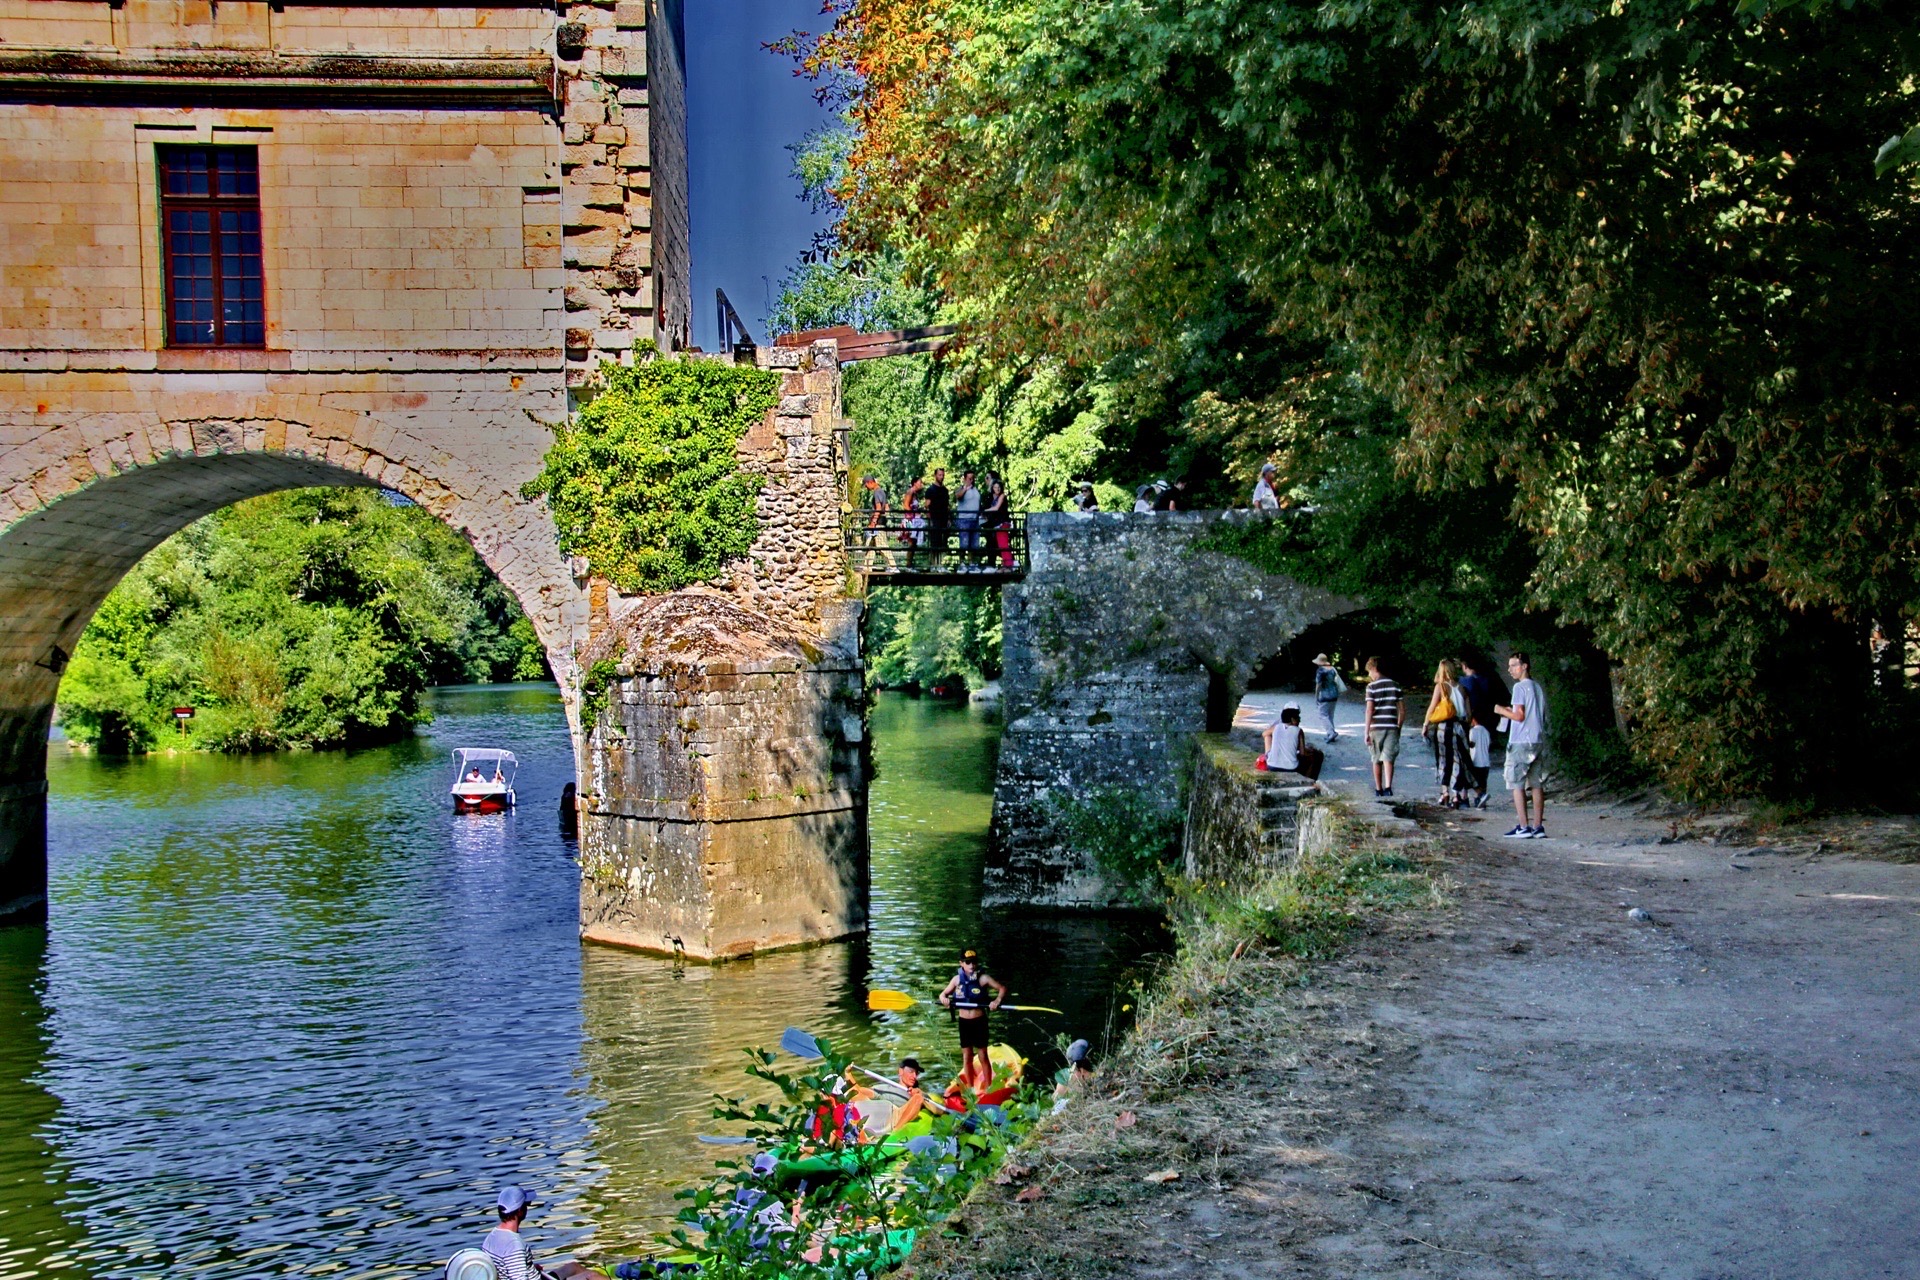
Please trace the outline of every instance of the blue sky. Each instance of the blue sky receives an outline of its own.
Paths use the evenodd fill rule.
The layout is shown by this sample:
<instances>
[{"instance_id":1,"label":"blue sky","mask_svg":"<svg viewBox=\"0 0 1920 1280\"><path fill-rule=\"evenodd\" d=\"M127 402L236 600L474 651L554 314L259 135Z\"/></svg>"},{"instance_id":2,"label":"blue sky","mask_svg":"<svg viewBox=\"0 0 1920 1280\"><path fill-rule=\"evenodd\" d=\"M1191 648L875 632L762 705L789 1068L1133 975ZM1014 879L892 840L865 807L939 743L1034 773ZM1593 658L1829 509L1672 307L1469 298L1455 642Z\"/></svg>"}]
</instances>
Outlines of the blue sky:
<instances>
[{"instance_id":1,"label":"blue sky","mask_svg":"<svg viewBox=\"0 0 1920 1280\"><path fill-rule=\"evenodd\" d=\"M758 341L767 341L766 313L783 277L825 221L800 199L787 148L829 118L813 101L811 83L793 76L793 63L762 50L761 44L795 29L820 29L820 0L688 0L686 16L693 276L694 341L712 351L716 338L714 290L721 287Z\"/></svg>"}]
</instances>

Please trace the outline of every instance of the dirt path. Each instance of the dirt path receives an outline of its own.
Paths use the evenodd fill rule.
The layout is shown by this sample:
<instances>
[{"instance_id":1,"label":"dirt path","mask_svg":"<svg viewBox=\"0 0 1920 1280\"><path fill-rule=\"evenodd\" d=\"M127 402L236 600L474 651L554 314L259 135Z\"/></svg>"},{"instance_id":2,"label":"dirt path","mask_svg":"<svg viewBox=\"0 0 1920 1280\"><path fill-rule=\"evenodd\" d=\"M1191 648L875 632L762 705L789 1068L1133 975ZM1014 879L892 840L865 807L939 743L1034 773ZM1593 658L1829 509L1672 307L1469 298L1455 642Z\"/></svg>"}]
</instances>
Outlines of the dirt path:
<instances>
[{"instance_id":1,"label":"dirt path","mask_svg":"<svg viewBox=\"0 0 1920 1280\"><path fill-rule=\"evenodd\" d=\"M1674 842L1675 820L1621 803L1549 804L1549 841L1502 841L1512 813L1417 814L1442 843L1450 907L1405 919L1313 971L1307 984L1272 991L1260 1016L1227 1015L1225 1056L1241 1087L1197 1094L1178 1106L1093 1098L1042 1147L1034 1172L962 1223L972 1237L929 1250L922 1273L958 1275L1649 1277L1698 1279L1920 1276L1920 868L1826 852ZM1401 798L1428 789L1415 737ZM1330 764L1339 777L1358 760L1340 743ZM1178 1180L1146 1183L1143 1172L1166 1169Z\"/></svg>"}]
</instances>

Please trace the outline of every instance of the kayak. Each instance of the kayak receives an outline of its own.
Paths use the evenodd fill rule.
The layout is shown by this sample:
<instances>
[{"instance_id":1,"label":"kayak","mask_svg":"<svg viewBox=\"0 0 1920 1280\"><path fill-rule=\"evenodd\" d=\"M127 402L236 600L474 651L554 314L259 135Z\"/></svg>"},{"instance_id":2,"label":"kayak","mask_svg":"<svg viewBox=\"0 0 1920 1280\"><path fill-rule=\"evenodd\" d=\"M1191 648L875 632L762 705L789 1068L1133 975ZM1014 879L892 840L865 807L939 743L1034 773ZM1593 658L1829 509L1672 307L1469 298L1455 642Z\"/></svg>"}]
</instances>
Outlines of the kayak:
<instances>
[{"instance_id":1,"label":"kayak","mask_svg":"<svg viewBox=\"0 0 1920 1280\"><path fill-rule=\"evenodd\" d=\"M880 1140L803 1151L791 1149L775 1151L776 1161L770 1176L779 1184L848 1177L889 1164L907 1154L914 1139L932 1134L935 1106L944 1106L948 1112L964 1112L978 1108L993 1108L1011 1099L1018 1088L1026 1062L1015 1048L1004 1044L993 1044L987 1052L994 1071L994 1088L972 1099L951 1086L946 1096L930 1095L922 1113L898 1129L891 1128L891 1117L906 1093L899 1085L884 1081L875 1086L876 1096L851 1105L863 1131L884 1133Z\"/></svg>"}]
</instances>

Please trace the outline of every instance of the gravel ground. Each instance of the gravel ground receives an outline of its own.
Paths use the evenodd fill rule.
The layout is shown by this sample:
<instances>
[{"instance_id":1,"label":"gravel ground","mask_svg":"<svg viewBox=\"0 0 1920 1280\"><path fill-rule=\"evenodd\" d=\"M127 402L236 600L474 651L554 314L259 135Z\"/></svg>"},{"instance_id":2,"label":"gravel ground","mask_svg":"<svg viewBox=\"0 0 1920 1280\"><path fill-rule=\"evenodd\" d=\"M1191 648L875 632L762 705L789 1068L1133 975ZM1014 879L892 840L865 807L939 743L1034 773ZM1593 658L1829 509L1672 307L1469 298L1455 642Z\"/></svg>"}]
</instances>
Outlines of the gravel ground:
<instances>
[{"instance_id":1,"label":"gravel ground","mask_svg":"<svg viewBox=\"0 0 1920 1280\"><path fill-rule=\"evenodd\" d=\"M1759 845L1739 821L1703 821L1637 800L1549 800L1549 840L1505 841L1511 807L1468 815L1412 810L1437 841L1450 906L1394 920L1300 982L1262 986L1255 966L1215 1020L1233 1079L1171 1103L1109 1091L1069 1110L1033 1151L1030 1170L983 1195L959 1222L961 1238L932 1242L914 1262L920 1275L1646 1277L1704 1279L1920 1276L1920 867L1873 856L1911 857L1913 824L1896 820L1841 819ZM1328 776L1364 809L1374 802L1357 735L1334 745ZM1401 799L1432 791L1422 743L1409 738ZM1241 712L1247 730L1272 718L1281 699L1254 697Z\"/></svg>"}]
</instances>

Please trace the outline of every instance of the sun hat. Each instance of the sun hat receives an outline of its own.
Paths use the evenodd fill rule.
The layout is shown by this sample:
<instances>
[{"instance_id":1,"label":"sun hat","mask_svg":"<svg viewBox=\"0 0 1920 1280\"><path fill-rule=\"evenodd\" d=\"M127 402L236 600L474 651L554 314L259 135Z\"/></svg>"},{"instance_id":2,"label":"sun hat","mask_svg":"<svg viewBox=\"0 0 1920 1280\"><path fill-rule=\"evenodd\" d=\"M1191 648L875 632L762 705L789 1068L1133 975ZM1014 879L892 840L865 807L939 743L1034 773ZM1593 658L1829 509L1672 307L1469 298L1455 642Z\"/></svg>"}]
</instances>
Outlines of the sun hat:
<instances>
[{"instance_id":1,"label":"sun hat","mask_svg":"<svg viewBox=\"0 0 1920 1280\"><path fill-rule=\"evenodd\" d=\"M1313 657L1312 662L1317 665L1332 665L1330 657L1326 653L1322 652Z\"/></svg>"},{"instance_id":2,"label":"sun hat","mask_svg":"<svg viewBox=\"0 0 1920 1280\"><path fill-rule=\"evenodd\" d=\"M1090 1051L1090 1043L1084 1039L1078 1039L1071 1043L1066 1050L1066 1057L1068 1062L1077 1064L1083 1062L1087 1057Z\"/></svg>"}]
</instances>

